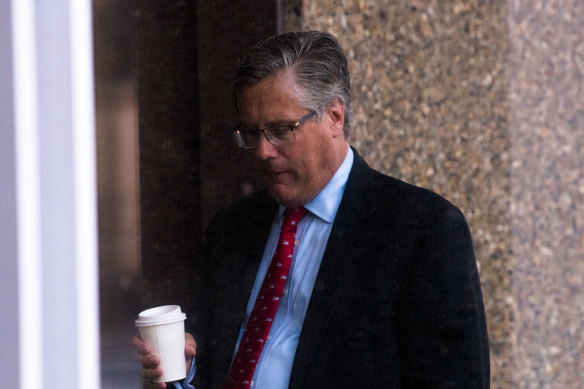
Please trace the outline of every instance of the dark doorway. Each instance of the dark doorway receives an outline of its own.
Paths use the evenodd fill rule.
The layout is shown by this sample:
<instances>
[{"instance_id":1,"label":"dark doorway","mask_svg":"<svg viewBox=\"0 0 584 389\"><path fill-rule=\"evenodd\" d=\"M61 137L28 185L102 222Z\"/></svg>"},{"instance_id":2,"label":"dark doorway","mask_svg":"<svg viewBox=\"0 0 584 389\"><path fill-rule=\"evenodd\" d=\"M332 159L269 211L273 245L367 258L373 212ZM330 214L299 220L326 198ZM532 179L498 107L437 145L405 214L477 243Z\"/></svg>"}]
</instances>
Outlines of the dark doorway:
<instances>
[{"instance_id":1,"label":"dark doorway","mask_svg":"<svg viewBox=\"0 0 584 389\"><path fill-rule=\"evenodd\" d=\"M129 3L112 0L94 0L94 23L99 189L100 288L102 387L108 389L141 387L140 371L128 339L136 333L133 322L140 309L162 304L186 304L191 290L192 264L199 251L199 242L210 219L216 212L247 192L256 188L256 180L248 161L231 139L230 128L237 121L229 87L238 59L253 42L276 33L280 19L278 1L179 1L137 0Z\"/></svg>"}]
</instances>

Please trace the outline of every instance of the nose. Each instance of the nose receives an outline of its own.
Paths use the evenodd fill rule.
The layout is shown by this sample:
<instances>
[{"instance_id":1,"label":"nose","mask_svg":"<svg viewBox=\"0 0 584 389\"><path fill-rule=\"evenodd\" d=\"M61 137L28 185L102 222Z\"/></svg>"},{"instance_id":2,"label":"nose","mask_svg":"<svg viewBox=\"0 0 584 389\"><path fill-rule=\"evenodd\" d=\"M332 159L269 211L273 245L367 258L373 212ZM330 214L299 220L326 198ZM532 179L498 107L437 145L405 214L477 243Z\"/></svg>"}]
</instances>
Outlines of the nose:
<instances>
[{"instance_id":1,"label":"nose","mask_svg":"<svg viewBox=\"0 0 584 389\"><path fill-rule=\"evenodd\" d=\"M277 148L264 136L260 136L258 145L255 150L255 157L260 160L267 160L271 158L275 158L278 154Z\"/></svg>"}]
</instances>

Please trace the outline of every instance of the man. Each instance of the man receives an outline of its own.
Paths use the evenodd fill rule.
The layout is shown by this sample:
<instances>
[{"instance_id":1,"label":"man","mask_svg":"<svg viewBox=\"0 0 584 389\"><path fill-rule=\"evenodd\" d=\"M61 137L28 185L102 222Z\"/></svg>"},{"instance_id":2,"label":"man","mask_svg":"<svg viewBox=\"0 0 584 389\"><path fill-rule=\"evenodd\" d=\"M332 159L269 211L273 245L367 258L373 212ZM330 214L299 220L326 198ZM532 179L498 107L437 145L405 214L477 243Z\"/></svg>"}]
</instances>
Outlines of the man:
<instances>
[{"instance_id":1,"label":"man","mask_svg":"<svg viewBox=\"0 0 584 389\"><path fill-rule=\"evenodd\" d=\"M197 388L487 388L489 384L489 355L484 309L469 229L460 211L440 196L372 170L348 143L352 131L350 87L346 57L333 36L322 32L285 33L258 43L246 56L235 78L233 92L241 123L233 133L240 146L250 149L264 177L267 190L244 199L217 216L210 225L198 267L195 297L188 327L197 341ZM279 265L284 244L289 250L290 263L285 263L281 289L274 293L274 313L260 301L272 286L267 280ZM148 346L141 343L145 378L153 378L160 374L157 358L150 356ZM194 339L187 334L187 358L195 353ZM289 210L303 213L289 223ZM270 324L256 326L257 315L260 319ZM246 352L257 356L241 359ZM254 330L263 335L249 337Z\"/></svg>"}]
</instances>

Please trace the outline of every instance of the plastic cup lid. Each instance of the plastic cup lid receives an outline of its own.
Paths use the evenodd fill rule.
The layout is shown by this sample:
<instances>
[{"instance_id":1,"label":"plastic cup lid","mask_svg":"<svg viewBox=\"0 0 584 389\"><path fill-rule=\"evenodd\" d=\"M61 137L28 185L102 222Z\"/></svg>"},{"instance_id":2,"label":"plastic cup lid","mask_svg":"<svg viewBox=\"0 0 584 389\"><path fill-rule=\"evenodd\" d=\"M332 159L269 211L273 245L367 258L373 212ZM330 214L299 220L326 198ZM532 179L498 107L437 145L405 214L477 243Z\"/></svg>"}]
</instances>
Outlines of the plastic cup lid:
<instances>
[{"instance_id":1,"label":"plastic cup lid","mask_svg":"<svg viewBox=\"0 0 584 389\"><path fill-rule=\"evenodd\" d=\"M186 314L182 312L180 306L176 305L166 305L148 309L139 313L138 318L135 322L136 327L140 327L158 325L167 324L181 321L186 319Z\"/></svg>"}]
</instances>

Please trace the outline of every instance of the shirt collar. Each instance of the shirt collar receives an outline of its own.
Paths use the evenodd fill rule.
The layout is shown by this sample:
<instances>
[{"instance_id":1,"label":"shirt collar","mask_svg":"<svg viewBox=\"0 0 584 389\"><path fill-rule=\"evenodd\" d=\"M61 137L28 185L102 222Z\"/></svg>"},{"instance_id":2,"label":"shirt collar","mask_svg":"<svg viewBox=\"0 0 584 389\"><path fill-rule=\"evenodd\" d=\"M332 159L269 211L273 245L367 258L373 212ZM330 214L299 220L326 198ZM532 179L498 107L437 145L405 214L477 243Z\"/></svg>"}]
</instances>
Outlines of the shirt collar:
<instances>
[{"instance_id":1,"label":"shirt collar","mask_svg":"<svg viewBox=\"0 0 584 389\"><path fill-rule=\"evenodd\" d=\"M333 223L344 192L351 168L353 163L354 157L353 151L348 146L348 151L344 160L332 178L322 191L312 200L303 206L310 212L328 223ZM280 205L279 210L279 215L281 218L286 208Z\"/></svg>"}]
</instances>

